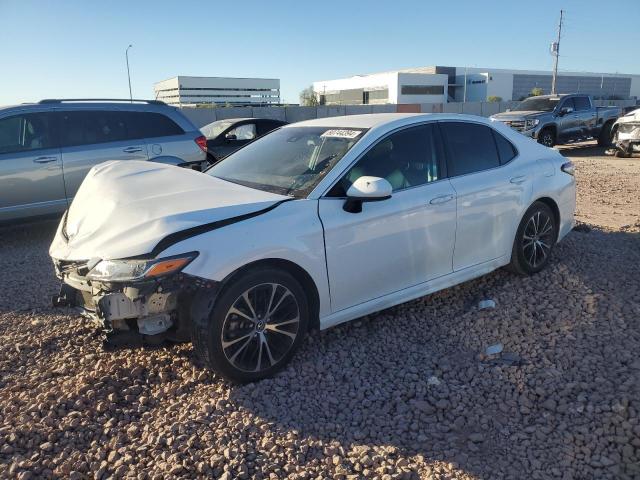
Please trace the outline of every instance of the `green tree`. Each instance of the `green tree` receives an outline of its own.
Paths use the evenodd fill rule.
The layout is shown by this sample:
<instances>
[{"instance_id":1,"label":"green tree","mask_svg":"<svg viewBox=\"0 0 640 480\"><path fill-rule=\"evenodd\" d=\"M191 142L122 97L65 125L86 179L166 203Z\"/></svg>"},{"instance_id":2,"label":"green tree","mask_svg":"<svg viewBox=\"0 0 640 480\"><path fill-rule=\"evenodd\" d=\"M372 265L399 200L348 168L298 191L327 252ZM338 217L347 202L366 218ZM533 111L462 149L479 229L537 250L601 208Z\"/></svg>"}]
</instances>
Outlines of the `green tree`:
<instances>
[{"instance_id":1,"label":"green tree","mask_svg":"<svg viewBox=\"0 0 640 480\"><path fill-rule=\"evenodd\" d=\"M544 91L543 89L539 87L536 87L532 89L529 96L537 96L544 95Z\"/></svg>"},{"instance_id":2,"label":"green tree","mask_svg":"<svg viewBox=\"0 0 640 480\"><path fill-rule=\"evenodd\" d=\"M300 92L300 104L304 106L318 106L319 104L318 98L314 91L311 85Z\"/></svg>"},{"instance_id":3,"label":"green tree","mask_svg":"<svg viewBox=\"0 0 640 480\"><path fill-rule=\"evenodd\" d=\"M487 101L490 102L494 103L496 102L500 102L502 101L502 97L498 96L489 96L488 98L487 96Z\"/></svg>"}]
</instances>

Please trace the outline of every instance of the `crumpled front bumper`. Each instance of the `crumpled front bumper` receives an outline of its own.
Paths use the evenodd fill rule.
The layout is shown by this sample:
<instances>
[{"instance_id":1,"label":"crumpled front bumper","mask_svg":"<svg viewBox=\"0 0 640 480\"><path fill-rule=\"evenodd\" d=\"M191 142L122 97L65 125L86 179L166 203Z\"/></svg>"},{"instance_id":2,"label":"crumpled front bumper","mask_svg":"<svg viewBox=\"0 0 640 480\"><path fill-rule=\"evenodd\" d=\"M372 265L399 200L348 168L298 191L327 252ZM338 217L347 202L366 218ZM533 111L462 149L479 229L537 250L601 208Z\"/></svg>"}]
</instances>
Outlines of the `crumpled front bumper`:
<instances>
[{"instance_id":1,"label":"crumpled front bumper","mask_svg":"<svg viewBox=\"0 0 640 480\"><path fill-rule=\"evenodd\" d=\"M618 148L629 153L640 151L640 122L622 122L614 126L615 130L615 133L613 141L617 148Z\"/></svg>"},{"instance_id":2,"label":"crumpled front bumper","mask_svg":"<svg viewBox=\"0 0 640 480\"><path fill-rule=\"evenodd\" d=\"M181 273L160 279L149 280L127 283L110 283L98 282L85 278L88 271L86 262L65 262L54 260L57 275L63 282L59 294L53 297L52 302L54 306L65 306L78 308L82 314L100 327L111 343L130 343L136 339L146 341L169 339L175 341L186 341L190 339L190 311L191 301L198 292L210 291L217 286L216 282Z\"/></svg>"}]
</instances>

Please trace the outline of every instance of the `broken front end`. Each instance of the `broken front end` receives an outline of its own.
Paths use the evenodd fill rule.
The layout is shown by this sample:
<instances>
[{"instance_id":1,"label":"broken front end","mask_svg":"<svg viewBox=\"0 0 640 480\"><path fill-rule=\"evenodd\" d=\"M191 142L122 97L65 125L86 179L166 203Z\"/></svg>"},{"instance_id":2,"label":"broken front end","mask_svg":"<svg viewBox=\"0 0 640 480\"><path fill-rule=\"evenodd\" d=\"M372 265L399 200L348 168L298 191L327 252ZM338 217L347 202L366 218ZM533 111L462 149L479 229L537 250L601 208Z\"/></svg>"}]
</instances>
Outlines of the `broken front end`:
<instances>
[{"instance_id":1,"label":"broken front end","mask_svg":"<svg viewBox=\"0 0 640 480\"><path fill-rule=\"evenodd\" d=\"M54 306L78 307L82 314L98 324L106 335L106 344L115 345L138 343L157 344L166 340L180 342L191 340L191 309L195 299L207 292L211 295L215 290L218 283L180 272L198 255L193 252L188 254L160 259L70 261L54 260L56 275L64 282L58 295L53 298Z\"/></svg>"},{"instance_id":2,"label":"broken front end","mask_svg":"<svg viewBox=\"0 0 640 480\"><path fill-rule=\"evenodd\" d=\"M614 125L613 142L616 150L616 154L620 156L629 156L640 151L640 115L636 115L628 119L624 116Z\"/></svg>"}]
</instances>

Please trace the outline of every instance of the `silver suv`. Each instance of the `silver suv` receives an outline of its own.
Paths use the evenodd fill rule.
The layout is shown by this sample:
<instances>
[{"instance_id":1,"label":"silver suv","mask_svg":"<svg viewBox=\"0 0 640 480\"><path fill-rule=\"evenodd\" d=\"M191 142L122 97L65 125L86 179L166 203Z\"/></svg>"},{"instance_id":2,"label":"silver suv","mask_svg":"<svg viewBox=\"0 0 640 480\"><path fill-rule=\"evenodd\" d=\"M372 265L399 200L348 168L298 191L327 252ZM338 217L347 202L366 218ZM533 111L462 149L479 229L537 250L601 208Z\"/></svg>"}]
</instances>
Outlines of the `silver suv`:
<instances>
[{"instance_id":1,"label":"silver suv","mask_svg":"<svg viewBox=\"0 0 640 480\"><path fill-rule=\"evenodd\" d=\"M0 222L61 213L67 208L88 171L92 166L108 160L147 160L199 169L206 161L206 138L187 118L176 109L158 101L149 100L117 101L111 99L77 100L43 100L38 103L0 108Z\"/></svg>"}]
</instances>

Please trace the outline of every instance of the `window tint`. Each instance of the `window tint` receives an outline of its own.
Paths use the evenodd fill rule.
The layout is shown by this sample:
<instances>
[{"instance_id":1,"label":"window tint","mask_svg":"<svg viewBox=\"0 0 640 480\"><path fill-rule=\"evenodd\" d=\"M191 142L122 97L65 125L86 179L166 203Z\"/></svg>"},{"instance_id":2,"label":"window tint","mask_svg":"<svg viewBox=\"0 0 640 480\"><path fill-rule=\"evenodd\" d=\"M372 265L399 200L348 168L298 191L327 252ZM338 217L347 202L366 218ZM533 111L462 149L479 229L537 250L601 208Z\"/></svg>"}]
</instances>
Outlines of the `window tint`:
<instances>
[{"instance_id":1,"label":"window tint","mask_svg":"<svg viewBox=\"0 0 640 480\"><path fill-rule=\"evenodd\" d=\"M574 103L573 98L565 99L561 106L561 110L563 108L571 108L575 110L575 106Z\"/></svg>"},{"instance_id":2,"label":"window tint","mask_svg":"<svg viewBox=\"0 0 640 480\"><path fill-rule=\"evenodd\" d=\"M429 85L401 85L401 94L406 95L442 95L444 92L444 85L427 86Z\"/></svg>"},{"instance_id":3,"label":"window tint","mask_svg":"<svg viewBox=\"0 0 640 480\"><path fill-rule=\"evenodd\" d=\"M228 136L235 135L236 139L241 141L244 140L253 140L256 136L256 128L255 124L245 124L237 127L231 130L227 134Z\"/></svg>"},{"instance_id":4,"label":"window tint","mask_svg":"<svg viewBox=\"0 0 640 480\"><path fill-rule=\"evenodd\" d=\"M581 111L590 110L591 106L590 102L588 97L584 96L580 96L578 97L574 97L573 99L576 111Z\"/></svg>"},{"instance_id":5,"label":"window tint","mask_svg":"<svg viewBox=\"0 0 640 480\"><path fill-rule=\"evenodd\" d=\"M137 139L159 137L184 134L184 130L172 120L163 114L150 112L126 112L129 137L131 139Z\"/></svg>"},{"instance_id":6,"label":"window tint","mask_svg":"<svg viewBox=\"0 0 640 480\"><path fill-rule=\"evenodd\" d=\"M454 122L443 122L441 126L445 141L450 154L448 160L448 170L449 176L457 176L489 169L500 165L496 144L493 138L492 129L486 126L472 123Z\"/></svg>"},{"instance_id":7,"label":"window tint","mask_svg":"<svg viewBox=\"0 0 640 480\"><path fill-rule=\"evenodd\" d=\"M349 187L361 176L372 176L384 178L390 182L394 191L425 184L440 178L438 161L442 156L440 146L434 133L434 125L420 125L397 132L381 140L363 156L331 190L328 196L345 196Z\"/></svg>"},{"instance_id":8,"label":"window tint","mask_svg":"<svg viewBox=\"0 0 640 480\"><path fill-rule=\"evenodd\" d=\"M6 118L0 119L0 153L10 153L56 147L52 132L50 128L50 115L45 113L33 113L13 116Z\"/></svg>"},{"instance_id":9,"label":"window tint","mask_svg":"<svg viewBox=\"0 0 640 480\"><path fill-rule=\"evenodd\" d=\"M497 147L500 159L500 164L503 165L507 163L513 159L517 154L515 147L504 137L500 134L494 130L493 132Z\"/></svg>"},{"instance_id":10,"label":"window tint","mask_svg":"<svg viewBox=\"0 0 640 480\"><path fill-rule=\"evenodd\" d=\"M122 141L127 139L127 131L125 123L125 118L122 112L114 111L90 111L81 110L75 111L63 112L60 129L61 141L61 146L74 146Z\"/></svg>"}]
</instances>

